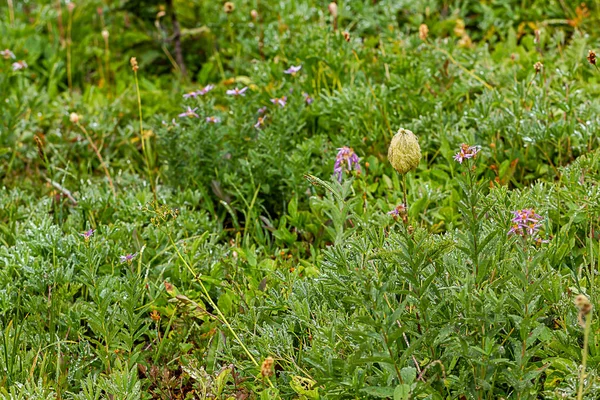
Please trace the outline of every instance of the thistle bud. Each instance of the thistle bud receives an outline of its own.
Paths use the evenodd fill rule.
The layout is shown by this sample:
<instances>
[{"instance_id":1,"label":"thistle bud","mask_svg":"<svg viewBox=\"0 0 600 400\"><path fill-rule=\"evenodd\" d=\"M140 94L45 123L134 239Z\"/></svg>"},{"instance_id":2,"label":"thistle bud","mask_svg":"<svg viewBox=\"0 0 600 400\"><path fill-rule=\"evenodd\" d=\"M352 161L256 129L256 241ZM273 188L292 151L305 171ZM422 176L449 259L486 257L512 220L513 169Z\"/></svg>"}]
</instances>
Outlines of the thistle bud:
<instances>
[{"instance_id":1,"label":"thistle bud","mask_svg":"<svg viewBox=\"0 0 600 400\"><path fill-rule=\"evenodd\" d=\"M392 139L388 152L388 159L397 172L401 174L404 174L418 166L421 158L421 150L416 136L411 131L401 128Z\"/></svg>"},{"instance_id":2,"label":"thistle bud","mask_svg":"<svg viewBox=\"0 0 600 400\"><path fill-rule=\"evenodd\" d=\"M79 123L80 117L76 112L75 114L74 112L70 114L70 121L75 124Z\"/></svg>"},{"instance_id":3,"label":"thistle bud","mask_svg":"<svg viewBox=\"0 0 600 400\"><path fill-rule=\"evenodd\" d=\"M136 57L131 57L130 62L132 69L135 72L137 72L139 68Z\"/></svg>"},{"instance_id":4,"label":"thistle bud","mask_svg":"<svg viewBox=\"0 0 600 400\"><path fill-rule=\"evenodd\" d=\"M235 9L235 7L234 3L230 2L226 2L225 4L224 2L224 12L230 14L228 13L232 13Z\"/></svg>"},{"instance_id":5,"label":"thistle bud","mask_svg":"<svg viewBox=\"0 0 600 400\"><path fill-rule=\"evenodd\" d=\"M427 39L429 30L426 24L421 24L419 28L419 38L423 41L425 41Z\"/></svg>"}]
</instances>

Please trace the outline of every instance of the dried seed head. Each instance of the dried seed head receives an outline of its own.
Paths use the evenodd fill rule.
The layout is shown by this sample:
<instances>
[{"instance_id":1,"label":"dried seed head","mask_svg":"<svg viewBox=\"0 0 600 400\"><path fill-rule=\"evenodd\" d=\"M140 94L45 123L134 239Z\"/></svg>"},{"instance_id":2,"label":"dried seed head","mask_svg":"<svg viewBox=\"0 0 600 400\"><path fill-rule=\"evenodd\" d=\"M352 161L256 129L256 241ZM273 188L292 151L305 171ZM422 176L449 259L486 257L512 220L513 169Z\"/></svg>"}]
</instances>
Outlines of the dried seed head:
<instances>
[{"instance_id":1,"label":"dried seed head","mask_svg":"<svg viewBox=\"0 0 600 400\"><path fill-rule=\"evenodd\" d=\"M419 28L419 38L423 41L425 41L427 39L429 30L426 24L421 24Z\"/></svg>"},{"instance_id":2,"label":"dried seed head","mask_svg":"<svg viewBox=\"0 0 600 400\"><path fill-rule=\"evenodd\" d=\"M70 114L70 121L75 124L79 123L80 117L76 112L75 114L74 112Z\"/></svg>"},{"instance_id":3,"label":"dried seed head","mask_svg":"<svg viewBox=\"0 0 600 400\"><path fill-rule=\"evenodd\" d=\"M105 41L106 40L109 38L109 34L108 30L104 29L105 30L102 30L101 34Z\"/></svg>"},{"instance_id":4,"label":"dried seed head","mask_svg":"<svg viewBox=\"0 0 600 400\"><path fill-rule=\"evenodd\" d=\"M401 128L392 139L388 152L388 159L397 172L401 174L404 174L418 166L421 158L421 150L416 136L411 131Z\"/></svg>"},{"instance_id":5,"label":"dried seed head","mask_svg":"<svg viewBox=\"0 0 600 400\"><path fill-rule=\"evenodd\" d=\"M543 64L539 61L534 64L534 69L536 73L536 74L541 72L542 68L543 68Z\"/></svg>"},{"instance_id":6,"label":"dried seed head","mask_svg":"<svg viewBox=\"0 0 600 400\"><path fill-rule=\"evenodd\" d=\"M593 50L589 50L588 52L587 59L590 64L595 65L596 65L596 54Z\"/></svg>"},{"instance_id":7,"label":"dried seed head","mask_svg":"<svg viewBox=\"0 0 600 400\"><path fill-rule=\"evenodd\" d=\"M273 358L269 356L269 357L265 358L261 366L261 375L264 377L269 377L273 375L273 368L274 360Z\"/></svg>"},{"instance_id":8,"label":"dried seed head","mask_svg":"<svg viewBox=\"0 0 600 400\"><path fill-rule=\"evenodd\" d=\"M230 14L228 13L232 13L235 9L235 7L234 3L230 2L225 2L224 5L224 12Z\"/></svg>"},{"instance_id":9,"label":"dried seed head","mask_svg":"<svg viewBox=\"0 0 600 400\"><path fill-rule=\"evenodd\" d=\"M343 35L344 39L348 42L350 41L350 36L349 32L345 31L344 30Z\"/></svg>"},{"instance_id":10,"label":"dried seed head","mask_svg":"<svg viewBox=\"0 0 600 400\"><path fill-rule=\"evenodd\" d=\"M139 68L136 57L131 57L130 62L132 69L135 72L137 72Z\"/></svg>"},{"instance_id":11,"label":"dried seed head","mask_svg":"<svg viewBox=\"0 0 600 400\"><path fill-rule=\"evenodd\" d=\"M465 28L465 24L463 20L462 19L458 19L456 22L456 24L454 30L454 34L459 37L460 37L464 36L466 32Z\"/></svg>"},{"instance_id":12,"label":"dried seed head","mask_svg":"<svg viewBox=\"0 0 600 400\"><path fill-rule=\"evenodd\" d=\"M338 14L338 7L336 3L335 2L331 2L328 6L328 8L329 12L334 19L337 18Z\"/></svg>"},{"instance_id":13,"label":"dried seed head","mask_svg":"<svg viewBox=\"0 0 600 400\"><path fill-rule=\"evenodd\" d=\"M257 20L258 18L258 13L254 8L250 13L251 17L253 20Z\"/></svg>"},{"instance_id":14,"label":"dried seed head","mask_svg":"<svg viewBox=\"0 0 600 400\"><path fill-rule=\"evenodd\" d=\"M580 294L576 296L574 300L574 304L579 308L581 309L583 307L587 304L590 304L588 297L583 294Z\"/></svg>"}]
</instances>

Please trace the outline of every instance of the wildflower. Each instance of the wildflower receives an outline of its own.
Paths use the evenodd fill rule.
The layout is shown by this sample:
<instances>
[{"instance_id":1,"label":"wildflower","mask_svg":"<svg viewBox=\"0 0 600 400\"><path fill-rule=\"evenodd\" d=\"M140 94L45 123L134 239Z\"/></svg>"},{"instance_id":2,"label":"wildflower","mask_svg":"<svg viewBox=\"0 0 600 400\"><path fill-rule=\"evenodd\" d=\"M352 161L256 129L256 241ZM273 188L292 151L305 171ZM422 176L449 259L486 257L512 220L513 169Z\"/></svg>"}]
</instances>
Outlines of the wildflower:
<instances>
[{"instance_id":1,"label":"wildflower","mask_svg":"<svg viewBox=\"0 0 600 400\"><path fill-rule=\"evenodd\" d=\"M14 54L11 50L7 49L0 51L0 55L4 57L4 59L8 60L9 59L14 59L16 58Z\"/></svg>"},{"instance_id":2,"label":"wildflower","mask_svg":"<svg viewBox=\"0 0 600 400\"><path fill-rule=\"evenodd\" d=\"M120 256L120 261L121 263L125 263L126 262L131 263L133 260L137 255L137 253L131 253L124 255Z\"/></svg>"},{"instance_id":3,"label":"wildflower","mask_svg":"<svg viewBox=\"0 0 600 400\"><path fill-rule=\"evenodd\" d=\"M131 57L130 62L132 69L135 72L137 72L139 68L136 57Z\"/></svg>"},{"instance_id":4,"label":"wildflower","mask_svg":"<svg viewBox=\"0 0 600 400\"><path fill-rule=\"evenodd\" d=\"M269 377L273 375L273 368L274 360L273 358L269 356L269 357L265 358L261 366L261 374L264 378Z\"/></svg>"},{"instance_id":5,"label":"wildflower","mask_svg":"<svg viewBox=\"0 0 600 400\"><path fill-rule=\"evenodd\" d=\"M399 130L392 139L388 152L388 159L396 171L401 174L404 174L418 166L421 158L421 150L416 136L411 131L401 128Z\"/></svg>"},{"instance_id":6,"label":"wildflower","mask_svg":"<svg viewBox=\"0 0 600 400\"><path fill-rule=\"evenodd\" d=\"M286 70L284 70L284 73L287 74L294 75L300 71L302 67L302 65L298 65L300 66L292 66Z\"/></svg>"},{"instance_id":7,"label":"wildflower","mask_svg":"<svg viewBox=\"0 0 600 400\"><path fill-rule=\"evenodd\" d=\"M538 214L537 214L533 208L525 208L520 210L512 211L514 216L511 220L511 227L507 235L515 235L525 237L525 236L534 237L539 231L542 226L539 222L541 221L542 217ZM539 238L536 238L536 243L539 244L548 242L547 240L543 240Z\"/></svg>"},{"instance_id":8,"label":"wildflower","mask_svg":"<svg viewBox=\"0 0 600 400\"><path fill-rule=\"evenodd\" d=\"M73 113L70 114L69 118L72 123L77 124L79 122L80 118L80 116L78 114L73 112Z\"/></svg>"},{"instance_id":9,"label":"wildflower","mask_svg":"<svg viewBox=\"0 0 600 400\"><path fill-rule=\"evenodd\" d=\"M589 50L588 52L587 59L590 64L595 65L596 65L596 54L593 50ZM14 56L13 57L14 59Z\"/></svg>"},{"instance_id":10,"label":"wildflower","mask_svg":"<svg viewBox=\"0 0 600 400\"><path fill-rule=\"evenodd\" d=\"M198 95L204 96L209 92L214 88L214 85L210 84L200 90L195 93Z\"/></svg>"},{"instance_id":11,"label":"wildflower","mask_svg":"<svg viewBox=\"0 0 600 400\"><path fill-rule=\"evenodd\" d=\"M227 95L238 96L245 96L245 92L247 91L248 87L245 87L241 89L239 89L236 87L235 89L227 90L226 93Z\"/></svg>"},{"instance_id":12,"label":"wildflower","mask_svg":"<svg viewBox=\"0 0 600 400\"><path fill-rule=\"evenodd\" d=\"M105 29L103 30L102 30L101 34L102 36L105 41L108 40L109 36L109 31Z\"/></svg>"},{"instance_id":13,"label":"wildflower","mask_svg":"<svg viewBox=\"0 0 600 400\"><path fill-rule=\"evenodd\" d=\"M406 206L403 204L401 204L397 206L392 210L388 212L388 215L390 215L394 217L397 217L406 212Z\"/></svg>"},{"instance_id":14,"label":"wildflower","mask_svg":"<svg viewBox=\"0 0 600 400\"><path fill-rule=\"evenodd\" d=\"M344 168L346 164L348 172L353 169L360 173L359 159L353 149L346 146L343 147L338 149L338 152L334 166L334 172L339 182L341 182Z\"/></svg>"},{"instance_id":15,"label":"wildflower","mask_svg":"<svg viewBox=\"0 0 600 400\"><path fill-rule=\"evenodd\" d=\"M184 99L193 98L197 97L198 93L199 92L193 91L191 92L185 93L183 96Z\"/></svg>"},{"instance_id":16,"label":"wildflower","mask_svg":"<svg viewBox=\"0 0 600 400\"><path fill-rule=\"evenodd\" d=\"M281 108L285 107L287 100L287 96L284 96L280 98L273 98L270 100L273 104L280 105Z\"/></svg>"},{"instance_id":17,"label":"wildflower","mask_svg":"<svg viewBox=\"0 0 600 400\"><path fill-rule=\"evenodd\" d=\"M258 109L258 114L261 115L265 114L267 111L267 107L265 106Z\"/></svg>"},{"instance_id":18,"label":"wildflower","mask_svg":"<svg viewBox=\"0 0 600 400\"><path fill-rule=\"evenodd\" d=\"M226 2L224 5L224 12L230 14L228 13L232 13L235 9L235 7L234 3L230 2Z\"/></svg>"},{"instance_id":19,"label":"wildflower","mask_svg":"<svg viewBox=\"0 0 600 400\"><path fill-rule=\"evenodd\" d=\"M536 73L536 74L540 72L542 70L543 66L543 64L539 61L534 64L534 69Z\"/></svg>"},{"instance_id":20,"label":"wildflower","mask_svg":"<svg viewBox=\"0 0 600 400\"><path fill-rule=\"evenodd\" d=\"M535 213L534 209L530 208L526 208L525 209L514 211L512 211L515 217L511 221L515 223L524 224L532 222L535 223L539 222L542 218L541 216Z\"/></svg>"},{"instance_id":21,"label":"wildflower","mask_svg":"<svg viewBox=\"0 0 600 400\"><path fill-rule=\"evenodd\" d=\"M260 127L264 125L264 121L266 117L258 117L258 121L257 122L254 126L256 129L260 129Z\"/></svg>"},{"instance_id":22,"label":"wildflower","mask_svg":"<svg viewBox=\"0 0 600 400\"><path fill-rule=\"evenodd\" d=\"M219 117L211 116L210 117L206 117L206 122L214 124L222 122L221 121L221 119Z\"/></svg>"},{"instance_id":23,"label":"wildflower","mask_svg":"<svg viewBox=\"0 0 600 400\"><path fill-rule=\"evenodd\" d=\"M197 108L192 109L192 108L188 106L186 111L185 112L178 115L180 117L193 117L197 118L200 117L196 113Z\"/></svg>"},{"instance_id":24,"label":"wildflower","mask_svg":"<svg viewBox=\"0 0 600 400\"><path fill-rule=\"evenodd\" d=\"M480 146L472 146L463 143L460 148L460 151L454 157L455 160L461 164L466 159L470 159L475 157L480 150Z\"/></svg>"},{"instance_id":25,"label":"wildflower","mask_svg":"<svg viewBox=\"0 0 600 400\"><path fill-rule=\"evenodd\" d=\"M155 322L159 322L161 318L160 314L157 310L153 310L150 314L150 318Z\"/></svg>"},{"instance_id":26,"label":"wildflower","mask_svg":"<svg viewBox=\"0 0 600 400\"><path fill-rule=\"evenodd\" d=\"M258 16L258 12L254 9L252 11L251 9L250 15L253 20L257 20Z\"/></svg>"},{"instance_id":27,"label":"wildflower","mask_svg":"<svg viewBox=\"0 0 600 400\"><path fill-rule=\"evenodd\" d=\"M13 71L16 71L24 69L29 67L28 66L27 64L23 59L12 64L12 67Z\"/></svg>"},{"instance_id":28,"label":"wildflower","mask_svg":"<svg viewBox=\"0 0 600 400\"><path fill-rule=\"evenodd\" d=\"M429 30L426 24L421 24L419 28L419 38L423 41L425 41L427 38Z\"/></svg>"},{"instance_id":29,"label":"wildflower","mask_svg":"<svg viewBox=\"0 0 600 400\"><path fill-rule=\"evenodd\" d=\"M302 97L303 96L305 101L307 105L309 105L313 103L314 99L311 97L306 93L302 93Z\"/></svg>"},{"instance_id":30,"label":"wildflower","mask_svg":"<svg viewBox=\"0 0 600 400\"><path fill-rule=\"evenodd\" d=\"M350 42L350 36L349 32L345 31L344 30L343 35L344 39L348 42Z\"/></svg>"},{"instance_id":31,"label":"wildflower","mask_svg":"<svg viewBox=\"0 0 600 400\"><path fill-rule=\"evenodd\" d=\"M79 234L85 239L86 243L94 233L95 231L94 229L90 229L87 231Z\"/></svg>"}]
</instances>

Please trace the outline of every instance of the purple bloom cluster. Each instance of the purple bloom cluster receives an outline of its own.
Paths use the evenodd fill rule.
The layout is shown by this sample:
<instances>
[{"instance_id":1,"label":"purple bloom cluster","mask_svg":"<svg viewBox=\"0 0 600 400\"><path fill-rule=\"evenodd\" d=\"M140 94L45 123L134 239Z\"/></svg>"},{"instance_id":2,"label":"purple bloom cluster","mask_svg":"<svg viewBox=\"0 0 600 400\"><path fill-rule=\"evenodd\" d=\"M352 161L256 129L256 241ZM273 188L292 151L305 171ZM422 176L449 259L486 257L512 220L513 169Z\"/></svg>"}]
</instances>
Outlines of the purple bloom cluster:
<instances>
[{"instance_id":1,"label":"purple bloom cluster","mask_svg":"<svg viewBox=\"0 0 600 400\"><path fill-rule=\"evenodd\" d=\"M405 214L406 214L406 209L407 211L405 204L401 204L397 206L392 210L387 213L392 216L395 218L397 218Z\"/></svg>"},{"instance_id":2,"label":"purple bloom cluster","mask_svg":"<svg viewBox=\"0 0 600 400\"><path fill-rule=\"evenodd\" d=\"M254 126L256 129L260 129L264 124L264 119L265 121L266 116L264 117L258 117L258 121L257 122Z\"/></svg>"},{"instance_id":3,"label":"purple bloom cluster","mask_svg":"<svg viewBox=\"0 0 600 400\"><path fill-rule=\"evenodd\" d=\"M302 97L303 96L305 101L307 105L309 105L313 103L314 99L311 97L306 93L302 93Z\"/></svg>"},{"instance_id":4,"label":"purple bloom cluster","mask_svg":"<svg viewBox=\"0 0 600 400\"><path fill-rule=\"evenodd\" d=\"M511 228L508 233L508 235L528 236L532 237L538 232L542 225L539 223L542 218L539 214L536 214L533 208L526 208L520 210L512 211L514 217L511 221ZM538 242L548 242L543 240L539 239Z\"/></svg>"},{"instance_id":5,"label":"purple bloom cluster","mask_svg":"<svg viewBox=\"0 0 600 400\"><path fill-rule=\"evenodd\" d=\"M341 183L343 172L346 165L348 172L353 169L359 172L361 171L359 163L359 159L353 149L346 146L338 149L338 151L334 167L334 173L339 181Z\"/></svg>"},{"instance_id":6,"label":"purple bloom cluster","mask_svg":"<svg viewBox=\"0 0 600 400\"><path fill-rule=\"evenodd\" d=\"M88 241L93 234L94 234L95 230L94 229L90 229L87 231L79 234L87 241Z\"/></svg>"},{"instance_id":7,"label":"purple bloom cluster","mask_svg":"<svg viewBox=\"0 0 600 400\"><path fill-rule=\"evenodd\" d=\"M466 159L474 158L481 148L478 146L472 146L463 143L461 146L459 153L457 153L454 157L455 160L461 164Z\"/></svg>"}]
</instances>

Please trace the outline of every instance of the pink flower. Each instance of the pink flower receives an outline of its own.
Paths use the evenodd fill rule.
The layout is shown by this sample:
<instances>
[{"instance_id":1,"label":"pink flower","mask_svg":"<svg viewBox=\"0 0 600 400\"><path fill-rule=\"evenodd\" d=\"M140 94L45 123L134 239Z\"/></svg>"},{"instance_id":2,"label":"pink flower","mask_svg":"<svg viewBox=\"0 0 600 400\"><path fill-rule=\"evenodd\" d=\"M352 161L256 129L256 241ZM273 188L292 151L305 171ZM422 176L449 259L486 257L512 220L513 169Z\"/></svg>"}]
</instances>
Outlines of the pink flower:
<instances>
[{"instance_id":1,"label":"pink flower","mask_svg":"<svg viewBox=\"0 0 600 400\"><path fill-rule=\"evenodd\" d=\"M257 129L261 129L259 128L264 125L264 121L266 117L259 117L257 123L253 126Z\"/></svg>"},{"instance_id":2,"label":"pink flower","mask_svg":"<svg viewBox=\"0 0 600 400\"><path fill-rule=\"evenodd\" d=\"M27 64L23 59L12 64L12 67L13 71L16 71L24 69L29 67L28 66Z\"/></svg>"},{"instance_id":3,"label":"pink flower","mask_svg":"<svg viewBox=\"0 0 600 400\"><path fill-rule=\"evenodd\" d=\"M190 98L194 98L199 94L195 91L193 91L188 93L187 93L183 95L183 98L186 99Z\"/></svg>"},{"instance_id":4,"label":"pink flower","mask_svg":"<svg viewBox=\"0 0 600 400\"><path fill-rule=\"evenodd\" d=\"M206 94L214 88L214 85L210 84L200 90L196 92L198 96L199 95L203 96Z\"/></svg>"},{"instance_id":5,"label":"pink flower","mask_svg":"<svg viewBox=\"0 0 600 400\"><path fill-rule=\"evenodd\" d=\"M358 172L360 172L360 168L359 159L353 149L346 146L338 149L338 153L336 157L334 168L334 172L339 182L341 182L344 169L347 163L347 168L348 172L354 168Z\"/></svg>"},{"instance_id":6,"label":"pink flower","mask_svg":"<svg viewBox=\"0 0 600 400\"><path fill-rule=\"evenodd\" d=\"M475 157L478 152L482 149L478 146L470 146L467 144L462 143L459 153L457 153L454 157L455 160L461 164L465 159L469 159Z\"/></svg>"},{"instance_id":7,"label":"pink flower","mask_svg":"<svg viewBox=\"0 0 600 400\"><path fill-rule=\"evenodd\" d=\"M273 104L280 105L281 108L285 107L287 100L287 96L284 96L280 98L273 98L270 100Z\"/></svg>"},{"instance_id":8,"label":"pink flower","mask_svg":"<svg viewBox=\"0 0 600 400\"><path fill-rule=\"evenodd\" d=\"M300 71L302 67L301 65L297 66L292 66L286 70L285 69L284 73L292 75L294 75Z\"/></svg>"},{"instance_id":9,"label":"pink flower","mask_svg":"<svg viewBox=\"0 0 600 400\"><path fill-rule=\"evenodd\" d=\"M227 95L238 96L245 96L245 92L247 91L248 87L245 87L241 89L239 89L236 87L235 89L227 90L226 93Z\"/></svg>"},{"instance_id":10,"label":"pink flower","mask_svg":"<svg viewBox=\"0 0 600 400\"><path fill-rule=\"evenodd\" d=\"M196 114L196 112L197 108L192 109L192 108L188 106L186 111L185 112L178 115L180 117L188 117L193 118L191 117L198 118L199 118L198 114Z\"/></svg>"},{"instance_id":11,"label":"pink flower","mask_svg":"<svg viewBox=\"0 0 600 400\"><path fill-rule=\"evenodd\" d=\"M214 124L222 122L221 121L221 119L219 117L211 116L210 117L206 117L206 122Z\"/></svg>"},{"instance_id":12,"label":"pink flower","mask_svg":"<svg viewBox=\"0 0 600 400\"><path fill-rule=\"evenodd\" d=\"M16 58L14 54L11 50L7 49L0 51L0 55L4 57L4 59L8 60L9 59L14 59Z\"/></svg>"},{"instance_id":13,"label":"pink flower","mask_svg":"<svg viewBox=\"0 0 600 400\"><path fill-rule=\"evenodd\" d=\"M309 105L313 103L314 99L311 97L306 93L302 93L302 94L307 105Z\"/></svg>"},{"instance_id":14,"label":"pink flower","mask_svg":"<svg viewBox=\"0 0 600 400\"><path fill-rule=\"evenodd\" d=\"M82 236L83 236L86 241L88 241L93 234L94 234L95 230L93 229L89 229L89 230L80 234Z\"/></svg>"},{"instance_id":15,"label":"pink flower","mask_svg":"<svg viewBox=\"0 0 600 400\"><path fill-rule=\"evenodd\" d=\"M267 107L265 106L258 109L258 114L261 115L265 114L267 111Z\"/></svg>"}]
</instances>

